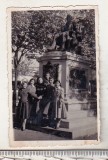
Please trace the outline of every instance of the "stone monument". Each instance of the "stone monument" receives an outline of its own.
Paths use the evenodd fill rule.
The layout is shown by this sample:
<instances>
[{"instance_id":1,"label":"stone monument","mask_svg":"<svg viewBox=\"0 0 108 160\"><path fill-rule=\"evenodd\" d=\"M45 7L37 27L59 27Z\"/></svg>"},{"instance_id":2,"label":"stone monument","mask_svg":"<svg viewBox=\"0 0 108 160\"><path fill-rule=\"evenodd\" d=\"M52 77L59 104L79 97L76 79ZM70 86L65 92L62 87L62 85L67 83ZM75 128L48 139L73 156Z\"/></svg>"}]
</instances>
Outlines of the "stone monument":
<instances>
[{"instance_id":1,"label":"stone monument","mask_svg":"<svg viewBox=\"0 0 108 160\"><path fill-rule=\"evenodd\" d=\"M89 66L90 66L90 61L88 59L78 55L70 53L71 52L63 51L51 51L46 53L38 59L39 63L39 75L44 78L45 72L49 72L55 80L59 79L65 91L65 96L68 100L68 98L72 98L72 85L71 83L73 79L72 78L74 77L71 77L71 72L79 71L80 72L84 73L86 78L84 83L85 83L84 87L81 88L81 87L75 84L73 84L73 90L77 90L75 91L82 90L87 90L89 83L90 78L91 80L91 73L89 72L92 72ZM73 74L75 74L74 72ZM80 82L80 79L79 80Z\"/></svg>"},{"instance_id":2,"label":"stone monument","mask_svg":"<svg viewBox=\"0 0 108 160\"><path fill-rule=\"evenodd\" d=\"M93 80L92 75L94 71L96 74L95 70L91 69L90 64L91 66L91 64L90 60L86 57L82 55L81 49L81 45L80 44L82 40L82 33L83 31L75 26L76 25L72 22L72 18L69 14L67 17L67 21L64 27L61 31L61 32L54 35L53 44L49 47L44 55L38 58L39 66L39 75L44 78L45 73L48 72L50 73L52 77L56 80L60 80L61 84L64 89L65 93L65 102L67 105L68 116L67 120L63 121L61 121L61 128L68 128L71 133L72 131L72 123L74 115L73 114L75 110L79 110L86 109L89 107L91 102L88 98L88 92L90 85L90 80ZM86 133L84 130L84 134L86 134L90 133L90 129L88 129ZM79 112L79 117L81 113L83 117L83 113ZM94 102L96 105L96 98ZM92 123L91 123L87 125L92 125ZM84 135L83 134L81 131L82 135ZM93 98L92 101L93 103Z\"/></svg>"},{"instance_id":3,"label":"stone monument","mask_svg":"<svg viewBox=\"0 0 108 160\"><path fill-rule=\"evenodd\" d=\"M44 77L46 72L50 72L51 76L56 80L59 79L65 91L65 96L68 100L68 98L72 99L73 92L76 93L80 91L80 95L82 91L87 91L89 84L89 80L93 79L92 78L92 70L90 66L91 64L90 60L82 54L82 50L81 43L83 39L83 32L82 28L84 27L78 25L78 27L72 20L72 19L71 15L67 15L67 20L66 24L62 28L60 33L54 33L53 37L53 41L51 46L47 48L47 49L46 53L42 56L38 58L39 66L39 75L42 77Z\"/></svg>"}]
</instances>

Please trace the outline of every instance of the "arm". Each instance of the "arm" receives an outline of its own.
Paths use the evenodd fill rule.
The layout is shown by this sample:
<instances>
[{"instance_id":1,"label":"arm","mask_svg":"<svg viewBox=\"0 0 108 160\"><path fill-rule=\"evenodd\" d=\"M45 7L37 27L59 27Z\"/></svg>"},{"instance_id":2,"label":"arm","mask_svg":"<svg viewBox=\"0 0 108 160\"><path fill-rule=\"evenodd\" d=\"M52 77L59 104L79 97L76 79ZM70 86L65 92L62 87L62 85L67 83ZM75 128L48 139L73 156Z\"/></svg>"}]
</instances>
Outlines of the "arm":
<instances>
[{"instance_id":1,"label":"arm","mask_svg":"<svg viewBox=\"0 0 108 160\"><path fill-rule=\"evenodd\" d=\"M39 96L38 98L37 94L30 92L28 93L33 97L37 99L42 99L42 96Z\"/></svg>"},{"instance_id":2,"label":"arm","mask_svg":"<svg viewBox=\"0 0 108 160\"><path fill-rule=\"evenodd\" d=\"M38 98L37 94L30 92L28 92L31 96L38 99Z\"/></svg>"},{"instance_id":3,"label":"arm","mask_svg":"<svg viewBox=\"0 0 108 160\"><path fill-rule=\"evenodd\" d=\"M28 87L27 87L28 94L29 94L33 97L38 99L37 93L36 95L34 91L33 93L29 85Z\"/></svg>"},{"instance_id":4,"label":"arm","mask_svg":"<svg viewBox=\"0 0 108 160\"><path fill-rule=\"evenodd\" d=\"M18 93L18 99L21 99L21 89Z\"/></svg>"},{"instance_id":5,"label":"arm","mask_svg":"<svg viewBox=\"0 0 108 160\"><path fill-rule=\"evenodd\" d=\"M61 88L61 94L60 99L63 103L64 99L64 90L65 89Z\"/></svg>"}]
</instances>

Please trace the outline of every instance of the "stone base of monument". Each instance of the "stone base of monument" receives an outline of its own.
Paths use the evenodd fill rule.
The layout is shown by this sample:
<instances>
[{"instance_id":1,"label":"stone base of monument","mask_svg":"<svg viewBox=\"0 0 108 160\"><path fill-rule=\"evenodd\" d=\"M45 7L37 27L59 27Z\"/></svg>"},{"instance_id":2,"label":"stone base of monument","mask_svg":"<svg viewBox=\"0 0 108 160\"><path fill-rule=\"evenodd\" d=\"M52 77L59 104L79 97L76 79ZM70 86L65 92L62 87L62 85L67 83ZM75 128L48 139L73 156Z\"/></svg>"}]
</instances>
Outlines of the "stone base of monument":
<instances>
[{"instance_id":1,"label":"stone base of monument","mask_svg":"<svg viewBox=\"0 0 108 160\"><path fill-rule=\"evenodd\" d=\"M59 129L55 129L47 126L46 127L42 127L36 126L36 122L28 123L27 126L28 129L36 130L42 132L49 134L55 135L60 137L64 137L66 139L86 139L91 136L97 134L97 117L95 117L94 113L95 112L87 108L88 106L88 102L86 101L80 102L75 100L71 100L69 101L68 102L68 119L62 119L61 122L60 127Z\"/></svg>"},{"instance_id":2,"label":"stone base of monument","mask_svg":"<svg viewBox=\"0 0 108 160\"><path fill-rule=\"evenodd\" d=\"M32 124L31 126L31 124L27 124L27 129L33 130L41 132L48 134L55 135L59 137L64 137L66 139L72 139L73 135L72 137L72 132L67 130L63 128L56 129L49 127L40 127Z\"/></svg>"},{"instance_id":3,"label":"stone base of monument","mask_svg":"<svg viewBox=\"0 0 108 160\"><path fill-rule=\"evenodd\" d=\"M45 73L48 72L56 79L60 80L61 84L64 89L65 95L66 98L69 98L69 100L67 99L66 105L67 111L67 119L62 119L60 124L60 128L55 130L55 129L48 127L42 127L40 128L36 126L36 125L32 123L29 127L30 128L35 127L33 128L37 130L37 128L46 133L46 129L49 134L55 134L59 136L63 136L68 139L80 139L86 139L83 137L89 137L87 136L93 135L97 133L97 126L96 109L97 111L96 99L90 98L92 99L88 99L88 94L89 80L92 80L92 78L95 72L90 66L91 66L91 62L90 62L89 58L86 57L81 55L78 55L73 52L61 51L56 51L58 50L54 51L47 52L42 56L38 58L39 66L39 75L44 78ZM81 85L79 88L78 81L82 80L81 79L81 76L78 80L77 79L82 72L83 74L84 72L86 81L85 83L86 85L87 86L81 89ZM77 72L74 71L77 70L79 74L77 76ZM95 113L94 115L94 111L95 109ZM76 81L75 79L76 76Z\"/></svg>"}]
</instances>

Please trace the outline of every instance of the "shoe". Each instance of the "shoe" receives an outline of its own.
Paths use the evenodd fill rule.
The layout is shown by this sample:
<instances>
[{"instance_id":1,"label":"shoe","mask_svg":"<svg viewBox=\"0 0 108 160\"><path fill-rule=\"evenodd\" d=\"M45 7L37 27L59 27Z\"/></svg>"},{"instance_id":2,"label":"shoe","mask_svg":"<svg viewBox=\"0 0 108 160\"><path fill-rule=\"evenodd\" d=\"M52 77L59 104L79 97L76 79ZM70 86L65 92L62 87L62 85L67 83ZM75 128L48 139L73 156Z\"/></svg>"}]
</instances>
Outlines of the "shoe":
<instances>
[{"instance_id":1,"label":"shoe","mask_svg":"<svg viewBox=\"0 0 108 160\"><path fill-rule=\"evenodd\" d=\"M55 126L55 129L59 129L60 127L60 121L58 121Z\"/></svg>"},{"instance_id":2,"label":"shoe","mask_svg":"<svg viewBox=\"0 0 108 160\"><path fill-rule=\"evenodd\" d=\"M23 132L26 128L26 122L25 119L22 125L22 130Z\"/></svg>"},{"instance_id":3,"label":"shoe","mask_svg":"<svg viewBox=\"0 0 108 160\"><path fill-rule=\"evenodd\" d=\"M49 127L54 128L55 128L54 123L49 123Z\"/></svg>"},{"instance_id":4,"label":"shoe","mask_svg":"<svg viewBox=\"0 0 108 160\"><path fill-rule=\"evenodd\" d=\"M43 119L48 119L48 115L44 114L43 115Z\"/></svg>"}]
</instances>

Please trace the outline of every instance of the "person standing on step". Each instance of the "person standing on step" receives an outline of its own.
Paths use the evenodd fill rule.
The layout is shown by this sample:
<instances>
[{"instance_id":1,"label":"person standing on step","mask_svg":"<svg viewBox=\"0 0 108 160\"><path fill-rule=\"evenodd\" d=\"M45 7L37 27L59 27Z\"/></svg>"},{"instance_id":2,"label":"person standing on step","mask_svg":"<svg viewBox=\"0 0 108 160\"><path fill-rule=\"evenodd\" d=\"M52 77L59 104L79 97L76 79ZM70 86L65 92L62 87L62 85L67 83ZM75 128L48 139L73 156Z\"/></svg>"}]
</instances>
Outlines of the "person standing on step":
<instances>
[{"instance_id":1,"label":"person standing on step","mask_svg":"<svg viewBox=\"0 0 108 160\"><path fill-rule=\"evenodd\" d=\"M44 81L44 85L47 85L45 86L49 85L50 75L50 73L48 71L45 75Z\"/></svg>"},{"instance_id":2,"label":"person standing on step","mask_svg":"<svg viewBox=\"0 0 108 160\"><path fill-rule=\"evenodd\" d=\"M26 81L25 80L22 84L22 88L19 93L19 101L20 113L21 125L21 129L24 130L26 129L26 124L27 120L30 116L30 109L31 109L29 105L28 99L28 95L31 94L31 97L32 95L35 99L39 99L38 98L36 94L32 94L29 90L27 86L28 85Z\"/></svg>"},{"instance_id":3,"label":"person standing on step","mask_svg":"<svg viewBox=\"0 0 108 160\"><path fill-rule=\"evenodd\" d=\"M47 101L48 102L46 107L45 108L43 114L46 114L47 118L48 116L49 125L50 127L54 127L54 115L53 111L54 111L55 97L55 91L54 78L50 77L49 81L50 83L51 84L47 85L46 93L45 97ZM49 107L48 105L49 102Z\"/></svg>"},{"instance_id":4,"label":"person standing on step","mask_svg":"<svg viewBox=\"0 0 108 160\"><path fill-rule=\"evenodd\" d=\"M37 95L36 92L36 90L35 81L33 77L32 80L31 78L27 87L28 91L28 99L30 111L29 115L30 113L30 118L32 119L36 118L36 109L38 101L38 100L42 99L42 97Z\"/></svg>"},{"instance_id":5,"label":"person standing on step","mask_svg":"<svg viewBox=\"0 0 108 160\"><path fill-rule=\"evenodd\" d=\"M21 129L24 130L25 130L26 122L29 117L29 110L28 97L27 82L25 81L26 82L22 82L22 90L19 91L19 103L20 113L21 125Z\"/></svg>"},{"instance_id":6,"label":"person standing on step","mask_svg":"<svg viewBox=\"0 0 108 160\"><path fill-rule=\"evenodd\" d=\"M67 117L67 113L64 101L64 90L61 86L61 84L59 80L58 79L55 83L55 110L54 108L55 112L54 110L56 123L55 127L56 129L60 127L60 123L61 119L66 119Z\"/></svg>"},{"instance_id":7,"label":"person standing on step","mask_svg":"<svg viewBox=\"0 0 108 160\"><path fill-rule=\"evenodd\" d=\"M36 88L36 92L37 96L41 97L40 96L43 98L37 102L36 112L37 120L37 124L40 125L41 125L41 124L43 117L43 111L45 106L45 102L44 98L45 100L46 90L46 85L44 85L43 80L41 77L38 77L37 82Z\"/></svg>"}]
</instances>

